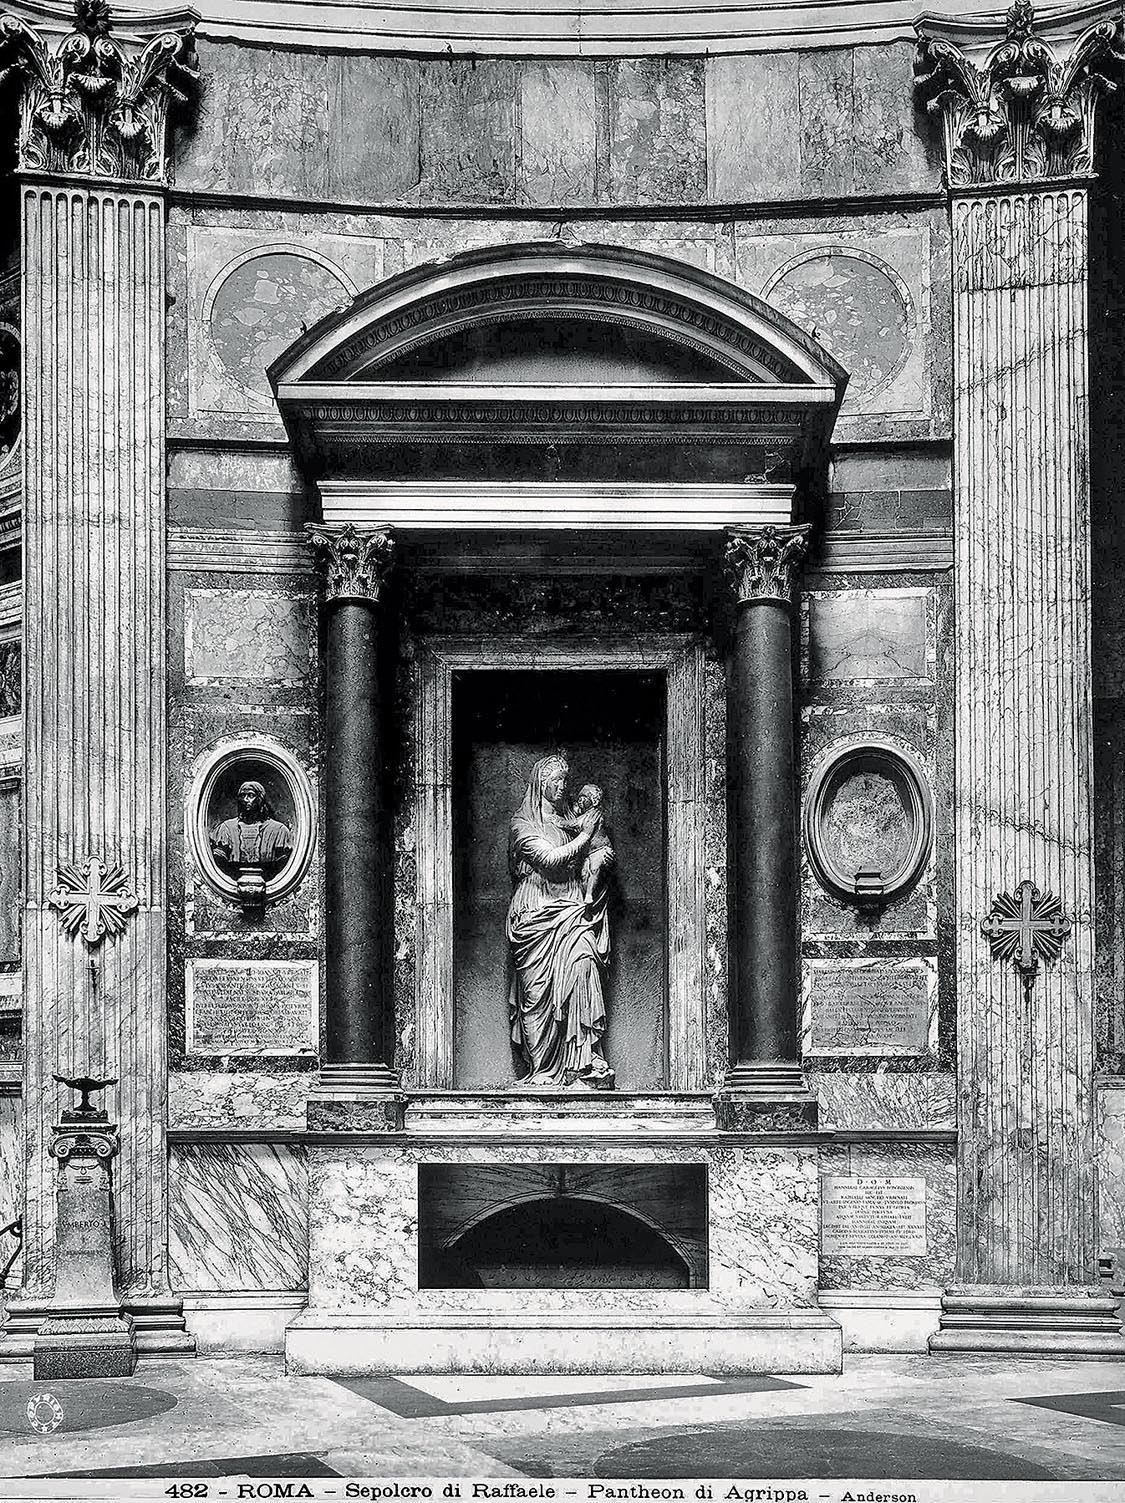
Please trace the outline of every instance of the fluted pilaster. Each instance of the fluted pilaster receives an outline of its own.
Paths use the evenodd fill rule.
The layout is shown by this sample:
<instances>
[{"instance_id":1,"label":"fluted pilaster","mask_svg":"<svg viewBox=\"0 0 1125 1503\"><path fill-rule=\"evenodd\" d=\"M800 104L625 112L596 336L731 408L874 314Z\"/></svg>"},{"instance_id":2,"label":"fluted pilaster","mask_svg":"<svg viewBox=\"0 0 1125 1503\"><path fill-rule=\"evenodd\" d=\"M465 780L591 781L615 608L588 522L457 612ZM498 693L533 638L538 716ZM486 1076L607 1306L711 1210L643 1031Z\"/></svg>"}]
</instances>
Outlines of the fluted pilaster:
<instances>
[{"instance_id":1,"label":"fluted pilaster","mask_svg":"<svg viewBox=\"0 0 1125 1503\"><path fill-rule=\"evenodd\" d=\"M961 1183L960 1260L963 1277L975 1282L1049 1285L1092 1282L1095 1276L1092 1091L1093 1059L1093 985L1088 440L1085 189L959 197L953 204L955 259L956 458L957 868ZM1029 992L1015 966L994 958L981 926L996 896L1026 879L1058 898L1073 928L1056 961L1041 965Z\"/></svg>"},{"instance_id":2,"label":"fluted pilaster","mask_svg":"<svg viewBox=\"0 0 1125 1503\"><path fill-rule=\"evenodd\" d=\"M1096 1294L1093 1086L1093 902L1087 270L1087 190L1076 179L1093 173L1096 102L1123 57L1121 18L1113 15L1076 34L1060 20L1041 28L1025 0L1010 9L1003 41L973 57L956 20L920 22L919 83L942 124L951 197L954 354L956 956L958 999L958 1275L963 1284L947 1292L934 1349L1121 1355L1125 1348L1112 1304Z\"/></svg>"},{"instance_id":3,"label":"fluted pilaster","mask_svg":"<svg viewBox=\"0 0 1125 1503\"><path fill-rule=\"evenodd\" d=\"M26 849L25 979L27 1170L25 1276L28 1294L48 1293L53 1275L54 1167L47 1151L59 1101L52 1073L118 1077L114 1103L122 1141L115 1176L118 1275L123 1293L165 1286L165 1017L164 444L164 208L159 194L38 182L23 189L26 430L25 583L26 671L25 747ZM93 943L81 930L70 933L49 898L59 886L59 865L81 866L89 855L120 871L138 906L124 917L122 931Z\"/></svg>"}]
</instances>

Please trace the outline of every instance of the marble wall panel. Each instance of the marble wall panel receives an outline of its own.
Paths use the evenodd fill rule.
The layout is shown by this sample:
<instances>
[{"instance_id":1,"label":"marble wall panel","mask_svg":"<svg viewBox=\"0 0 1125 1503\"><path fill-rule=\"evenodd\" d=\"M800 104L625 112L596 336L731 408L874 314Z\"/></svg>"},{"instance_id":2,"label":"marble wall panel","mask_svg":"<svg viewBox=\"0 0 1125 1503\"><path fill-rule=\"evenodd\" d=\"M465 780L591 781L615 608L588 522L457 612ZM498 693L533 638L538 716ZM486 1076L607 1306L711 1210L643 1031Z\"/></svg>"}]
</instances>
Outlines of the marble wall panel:
<instances>
[{"instance_id":1,"label":"marble wall panel","mask_svg":"<svg viewBox=\"0 0 1125 1503\"><path fill-rule=\"evenodd\" d=\"M1099 1252L1118 1248L1125 1263L1125 1086L1103 1086L1097 1091L1096 1142L1096 1177L1098 1204L1098 1220L1097 1235Z\"/></svg>"},{"instance_id":2,"label":"marble wall panel","mask_svg":"<svg viewBox=\"0 0 1125 1503\"><path fill-rule=\"evenodd\" d=\"M952 1129L956 1127L955 1075L951 1072L925 1071L903 1074L879 1070L857 1074L834 1070L820 1070L814 1066L808 1073L809 1086L818 1097L818 1123L823 1130Z\"/></svg>"},{"instance_id":3,"label":"marble wall panel","mask_svg":"<svg viewBox=\"0 0 1125 1503\"><path fill-rule=\"evenodd\" d=\"M327 177L329 194L350 202L389 202L411 197L418 189L420 125L419 62L410 58L342 53L328 56L329 121Z\"/></svg>"},{"instance_id":4,"label":"marble wall panel","mask_svg":"<svg viewBox=\"0 0 1125 1503\"><path fill-rule=\"evenodd\" d=\"M612 204L704 202L707 188L704 64L699 58L658 58L618 59L598 66L598 113L604 124L599 146L598 199Z\"/></svg>"},{"instance_id":5,"label":"marble wall panel","mask_svg":"<svg viewBox=\"0 0 1125 1503\"><path fill-rule=\"evenodd\" d=\"M259 1071L195 1070L187 1072L172 1070L169 1075L168 1124L171 1130L230 1128L302 1130L306 1124L306 1105L309 1092L317 1080L313 1070L267 1072Z\"/></svg>"},{"instance_id":6,"label":"marble wall panel","mask_svg":"<svg viewBox=\"0 0 1125 1503\"><path fill-rule=\"evenodd\" d=\"M915 1256L836 1256L820 1255L820 1288L825 1289L899 1289L941 1286L952 1282L955 1272L957 1187L954 1144L895 1143L883 1145L835 1145L822 1148L820 1170L822 1176L895 1177L922 1177L926 1183L926 1254Z\"/></svg>"},{"instance_id":7,"label":"marble wall panel","mask_svg":"<svg viewBox=\"0 0 1125 1503\"><path fill-rule=\"evenodd\" d=\"M736 229L736 276L741 285L763 297L823 343L849 371L850 379L841 410L841 420L862 417L928 418L933 411L931 368L931 254L930 225L885 215L837 229L819 228L798 231L767 231L750 223Z\"/></svg>"},{"instance_id":8,"label":"marble wall panel","mask_svg":"<svg viewBox=\"0 0 1125 1503\"><path fill-rule=\"evenodd\" d=\"M169 1257L172 1288L177 1291L298 1290L306 1287L308 1254L307 1223L308 1179L304 1145L199 1143L172 1145L169 1186Z\"/></svg>"},{"instance_id":9,"label":"marble wall panel","mask_svg":"<svg viewBox=\"0 0 1125 1503\"><path fill-rule=\"evenodd\" d=\"M22 780L16 776L0 779L0 967L19 968L21 957L22 901Z\"/></svg>"},{"instance_id":10,"label":"marble wall panel","mask_svg":"<svg viewBox=\"0 0 1125 1503\"><path fill-rule=\"evenodd\" d=\"M250 47L204 39L198 44L203 71L201 108L193 130L177 132L177 183L187 188L318 199L327 192L353 202L509 202L513 195L556 206L592 200L596 189L589 171L595 144L600 163L598 197L608 202L762 201L929 189L939 186L940 165L914 115L910 43L702 59L673 57L595 63L473 57L387 57ZM598 102L588 84L595 67L601 76Z\"/></svg>"},{"instance_id":11,"label":"marble wall panel","mask_svg":"<svg viewBox=\"0 0 1125 1503\"><path fill-rule=\"evenodd\" d=\"M724 663L717 649L705 657L703 691L705 696L704 719L706 794L704 810L704 869L706 916L706 950L704 960L706 1043L707 1056L704 1080L716 1086L722 1082L729 1064L728 978L726 684Z\"/></svg>"},{"instance_id":12,"label":"marble wall panel","mask_svg":"<svg viewBox=\"0 0 1125 1503\"><path fill-rule=\"evenodd\" d=\"M793 196L800 180L800 140L799 53L787 52L708 58L706 68L708 174L709 195L713 200L741 202Z\"/></svg>"},{"instance_id":13,"label":"marble wall panel","mask_svg":"<svg viewBox=\"0 0 1125 1503\"><path fill-rule=\"evenodd\" d=\"M289 687L305 686L316 674L316 595L311 591L297 596L258 589L189 589L184 596L184 671L187 682L195 688L206 684L249 683Z\"/></svg>"},{"instance_id":14,"label":"marble wall panel","mask_svg":"<svg viewBox=\"0 0 1125 1503\"><path fill-rule=\"evenodd\" d=\"M906 40L877 46L855 47L852 56L853 127L850 140L852 157L852 191L857 194L938 190L941 179L940 159L933 140L936 133L919 128L913 86L914 44Z\"/></svg>"},{"instance_id":15,"label":"marble wall panel","mask_svg":"<svg viewBox=\"0 0 1125 1503\"><path fill-rule=\"evenodd\" d=\"M422 62L420 75L419 136L420 183L418 192L421 199L507 203L515 199L517 120L517 64L505 59L455 59Z\"/></svg>"},{"instance_id":16,"label":"marble wall panel","mask_svg":"<svg viewBox=\"0 0 1125 1503\"><path fill-rule=\"evenodd\" d=\"M592 203L595 195L596 141L595 73L593 64L567 61L547 61L526 63L520 73L520 112L519 199L532 204Z\"/></svg>"},{"instance_id":17,"label":"marble wall panel","mask_svg":"<svg viewBox=\"0 0 1125 1503\"><path fill-rule=\"evenodd\" d=\"M200 38L197 44L201 69L200 98L193 131L175 133L178 156L174 176L178 188L322 199L328 188L328 83L330 60L325 53L219 44Z\"/></svg>"},{"instance_id":18,"label":"marble wall panel","mask_svg":"<svg viewBox=\"0 0 1125 1503\"><path fill-rule=\"evenodd\" d=\"M854 179L851 156L854 102L852 49L843 48L800 53L798 66L800 162L801 166L800 187L802 196L811 198L841 196L852 192Z\"/></svg>"},{"instance_id":19,"label":"marble wall panel","mask_svg":"<svg viewBox=\"0 0 1125 1503\"><path fill-rule=\"evenodd\" d=\"M183 266L177 295L183 295L187 377L183 397L173 401L172 412L184 419L184 432L239 434L284 431L264 370L303 330L384 276L384 239L372 234L343 234L294 214L283 228L274 215L251 216L257 226L189 224L183 230Z\"/></svg>"},{"instance_id":20,"label":"marble wall panel","mask_svg":"<svg viewBox=\"0 0 1125 1503\"><path fill-rule=\"evenodd\" d=\"M311 864L298 886L258 914L248 914L206 882L189 855L185 838L193 780L211 755L229 744L259 741L280 746L294 757L311 784L318 830L323 817L319 767L318 659L315 600L309 579L298 573L272 576L269 589L262 589L263 576L201 569L173 573L169 597L169 879L172 898L168 921L169 979L168 1044L173 1067L181 1065L186 1045L186 979L189 962L200 958L313 963L320 961L323 851L315 842ZM231 1054L211 1058L220 1082L238 1076L238 1086L215 1085L215 1102L189 1106L186 1123L202 1125L245 1117L247 1126L303 1118L303 1102L293 1111L282 1105L285 1089L262 1085L270 1103L258 1111L255 1082L274 1075L284 1077L297 1071L297 1053L265 1059ZM193 1076L183 1099L195 1090L207 1094L203 1076Z\"/></svg>"},{"instance_id":21,"label":"marble wall panel","mask_svg":"<svg viewBox=\"0 0 1125 1503\"><path fill-rule=\"evenodd\" d=\"M344 1145L310 1149L310 1305L338 1308L409 1309L422 1314L443 1311L516 1311L527 1308L527 1290L418 1290L417 1163L581 1163L590 1160L590 1146L422 1147L405 1143L391 1147ZM710 1288L688 1291L608 1290L536 1290L536 1309L566 1311L625 1309L697 1312L808 1306L815 1301L818 1180L814 1153L798 1148L742 1149L600 1145L598 1163L708 1163Z\"/></svg>"},{"instance_id":22,"label":"marble wall panel","mask_svg":"<svg viewBox=\"0 0 1125 1503\"><path fill-rule=\"evenodd\" d=\"M1 1094L0 1099L0 1225L6 1224L21 1211L22 1200L23 1176L22 1102L19 1095ZM0 1262L7 1257L0 1241Z\"/></svg>"},{"instance_id":23,"label":"marble wall panel","mask_svg":"<svg viewBox=\"0 0 1125 1503\"><path fill-rule=\"evenodd\" d=\"M936 646L930 620L934 592L925 589L833 592L807 591L802 595L803 617L806 634L806 682L823 684L831 681L857 682L872 686L885 681L932 685L935 670Z\"/></svg>"}]
</instances>

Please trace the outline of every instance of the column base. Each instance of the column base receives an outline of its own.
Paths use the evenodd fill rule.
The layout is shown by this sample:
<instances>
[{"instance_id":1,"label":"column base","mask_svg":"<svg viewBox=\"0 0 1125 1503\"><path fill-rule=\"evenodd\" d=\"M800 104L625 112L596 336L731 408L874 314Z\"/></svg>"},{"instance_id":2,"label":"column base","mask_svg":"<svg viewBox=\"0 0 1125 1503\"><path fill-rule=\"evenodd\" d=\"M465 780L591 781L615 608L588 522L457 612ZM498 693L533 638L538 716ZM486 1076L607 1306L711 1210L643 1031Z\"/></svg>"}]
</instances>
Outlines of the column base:
<instances>
[{"instance_id":1,"label":"column base","mask_svg":"<svg viewBox=\"0 0 1125 1503\"><path fill-rule=\"evenodd\" d=\"M331 1131L395 1132L403 1130L406 1100L398 1072L382 1064L350 1063L328 1063L321 1066L318 1082L307 1098L306 1117L308 1130Z\"/></svg>"},{"instance_id":2,"label":"column base","mask_svg":"<svg viewBox=\"0 0 1125 1503\"><path fill-rule=\"evenodd\" d=\"M722 1088L716 1094L714 1100L717 1127L724 1131L815 1129L817 1125L817 1098L807 1085L800 1066L796 1063L764 1061L738 1064L727 1071Z\"/></svg>"},{"instance_id":3,"label":"column base","mask_svg":"<svg viewBox=\"0 0 1125 1503\"><path fill-rule=\"evenodd\" d=\"M940 1328L928 1341L931 1354L1001 1354L1032 1357L1053 1356L1075 1359L1122 1358L1125 1354L1125 1339L1113 1297L1099 1289L1074 1286L1056 1288L972 1285L949 1288L943 1296Z\"/></svg>"},{"instance_id":4,"label":"column base","mask_svg":"<svg viewBox=\"0 0 1125 1503\"><path fill-rule=\"evenodd\" d=\"M744 1095L767 1096L773 1100L787 1098L806 1100L812 1097L798 1062L752 1061L738 1064L727 1070L724 1080L724 1089Z\"/></svg>"}]
</instances>

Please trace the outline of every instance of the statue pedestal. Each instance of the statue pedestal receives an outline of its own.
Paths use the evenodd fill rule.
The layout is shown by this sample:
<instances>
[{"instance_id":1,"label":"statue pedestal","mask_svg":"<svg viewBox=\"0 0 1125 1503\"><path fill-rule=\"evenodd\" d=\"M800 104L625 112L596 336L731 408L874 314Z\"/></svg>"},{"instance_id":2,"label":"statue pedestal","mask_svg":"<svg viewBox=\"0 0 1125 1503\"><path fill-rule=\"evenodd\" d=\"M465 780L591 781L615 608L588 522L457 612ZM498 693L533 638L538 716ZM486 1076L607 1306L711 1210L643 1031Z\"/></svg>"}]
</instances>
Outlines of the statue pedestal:
<instances>
[{"instance_id":1,"label":"statue pedestal","mask_svg":"<svg viewBox=\"0 0 1125 1503\"><path fill-rule=\"evenodd\" d=\"M58 1160L55 1288L48 1317L36 1333L33 1349L34 1380L130 1376L135 1369L136 1349L132 1318L125 1312L114 1287L113 1240L110 1164L118 1149L116 1126L105 1120L64 1121L56 1126L49 1153Z\"/></svg>"}]
</instances>

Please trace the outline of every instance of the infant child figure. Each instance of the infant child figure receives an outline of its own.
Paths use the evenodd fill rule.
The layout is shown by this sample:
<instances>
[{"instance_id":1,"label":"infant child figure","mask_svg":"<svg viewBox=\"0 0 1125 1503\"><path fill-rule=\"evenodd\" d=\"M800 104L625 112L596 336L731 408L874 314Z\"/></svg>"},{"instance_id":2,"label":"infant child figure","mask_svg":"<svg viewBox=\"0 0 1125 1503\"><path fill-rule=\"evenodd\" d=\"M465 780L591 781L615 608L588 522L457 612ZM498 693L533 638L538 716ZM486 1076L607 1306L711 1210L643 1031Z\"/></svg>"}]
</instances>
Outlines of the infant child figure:
<instances>
[{"instance_id":1,"label":"infant child figure","mask_svg":"<svg viewBox=\"0 0 1125 1503\"><path fill-rule=\"evenodd\" d=\"M614 848L603 823L598 826L592 837L584 860L581 875L584 909L587 918L593 914L598 885L604 871L613 864L615 857ZM589 810L602 811L604 793L600 786L591 783L585 785L579 790L573 806L573 816L578 818Z\"/></svg>"}]
</instances>

